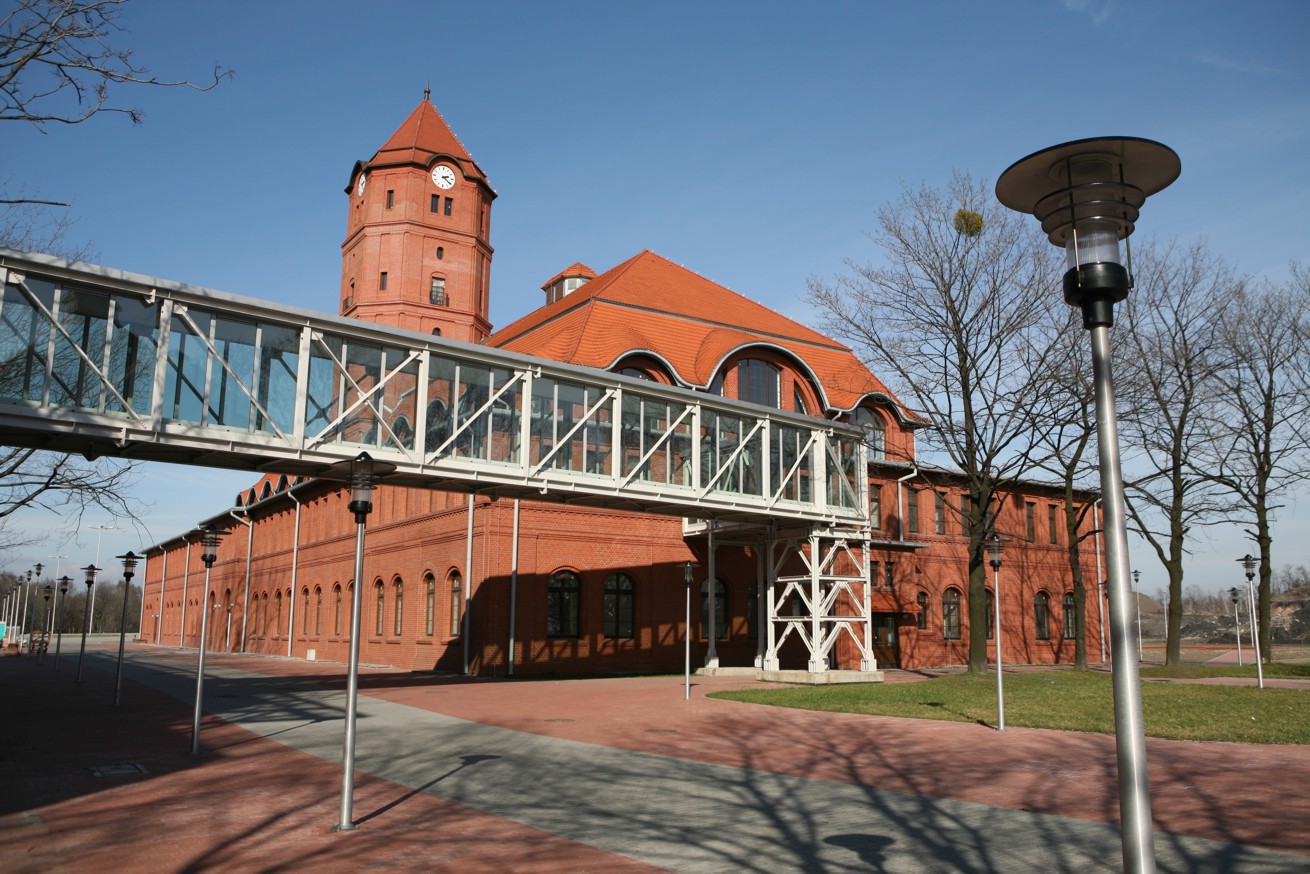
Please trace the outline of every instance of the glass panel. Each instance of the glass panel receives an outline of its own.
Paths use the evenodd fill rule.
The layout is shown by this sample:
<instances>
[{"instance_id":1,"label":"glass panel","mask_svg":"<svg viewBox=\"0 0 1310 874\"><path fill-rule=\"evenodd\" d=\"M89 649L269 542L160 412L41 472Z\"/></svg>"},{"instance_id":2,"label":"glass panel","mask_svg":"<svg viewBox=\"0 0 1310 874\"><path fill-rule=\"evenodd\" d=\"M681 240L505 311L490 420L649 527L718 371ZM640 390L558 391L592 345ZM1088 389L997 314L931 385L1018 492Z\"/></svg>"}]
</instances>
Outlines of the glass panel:
<instances>
[{"instance_id":1,"label":"glass panel","mask_svg":"<svg viewBox=\"0 0 1310 874\"><path fill-rule=\"evenodd\" d=\"M256 413L256 430L272 433L274 424L287 435L294 430L293 418L296 398L296 381L299 362L299 329L265 324L261 326L260 337L259 382L257 393L260 404L273 419L270 423L262 414Z\"/></svg>"},{"instance_id":2,"label":"glass panel","mask_svg":"<svg viewBox=\"0 0 1310 874\"><path fill-rule=\"evenodd\" d=\"M211 362L207 415L207 423L246 430L250 430L252 407L249 396L240 386L253 386L254 380L256 325L251 323L221 318L216 321L213 334L214 347L220 357L229 364L227 369L217 360Z\"/></svg>"},{"instance_id":3,"label":"glass panel","mask_svg":"<svg viewBox=\"0 0 1310 874\"><path fill-rule=\"evenodd\" d=\"M154 368L158 350L158 310L137 299L117 296L114 300L114 329L110 345L109 378L134 411L143 415L149 414L152 398ZM122 404L110 394L106 399L106 410L113 412L122 412Z\"/></svg>"},{"instance_id":4,"label":"glass panel","mask_svg":"<svg viewBox=\"0 0 1310 874\"><path fill-rule=\"evenodd\" d=\"M72 343L61 334L55 333L49 404L61 406L70 406L99 410L102 387L100 379L84 357L77 352L80 348L96 366L102 366L106 333L109 320L110 299L106 294L64 287L60 290L58 319Z\"/></svg>"},{"instance_id":5,"label":"glass panel","mask_svg":"<svg viewBox=\"0 0 1310 874\"><path fill-rule=\"evenodd\" d=\"M21 289L16 286L6 285L0 315L0 391L5 399L43 401L45 385L45 363L50 327L44 316L39 316ZM50 283L29 279L26 285L47 308L53 307L54 289Z\"/></svg>"},{"instance_id":6,"label":"glass panel","mask_svg":"<svg viewBox=\"0 0 1310 874\"><path fill-rule=\"evenodd\" d=\"M166 419L200 424L202 420L208 353L206 346L183 319L175 315L171 321L168 346L168 363L163 414ZM191 317L200 331L207 333L210 327L210 317L204 312L192 312Z\"/></svg>"},{"instance_id":7,"label":"glass panel","mask_svg":"<svg viewBox=\"0 0 1310 874\"><path fill-rule=\"evenodd\" d=\"M341 375L333 357L340 358L343 348L343 343L340 337L328 336L311 343L309 375L306 392L305 430L308 435L318 435L336 418L340 410L340 397Z\"/></svg>"},{"instance_id":8,"label":"glass panel","mask_svg":"<svg viewBox=\"0 0 1310 874\"><path fill-rule=\"evenodd\" d=\"M426 450L430 455L440 448L449 438L453 430L454 390L456 375L456 366L453 360L437 356L431 356L429 364L428 402L425 418L426 438Z\"/></svg>"}]
</instances>

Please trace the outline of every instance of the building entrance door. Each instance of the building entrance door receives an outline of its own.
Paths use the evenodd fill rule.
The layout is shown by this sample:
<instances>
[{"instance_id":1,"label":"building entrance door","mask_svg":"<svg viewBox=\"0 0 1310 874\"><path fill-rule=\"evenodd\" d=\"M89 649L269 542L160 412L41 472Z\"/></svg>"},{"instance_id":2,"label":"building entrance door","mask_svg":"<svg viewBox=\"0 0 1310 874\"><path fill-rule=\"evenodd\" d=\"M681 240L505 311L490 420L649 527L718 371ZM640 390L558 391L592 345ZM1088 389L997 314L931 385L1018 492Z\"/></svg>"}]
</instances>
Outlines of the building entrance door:
<instances>
[{"instance_id":1,"label":"building entrance door","mask_svg":"<svg viewBox=\"0 0 1310 874\"><path fill-rule=\"evenodd\" d=\"M879 667L884 667L899 668L899 648L897 622L899 614L895 613L874 613L872 618L874 635L874 651Z\"/></svg>"}]
</instances>

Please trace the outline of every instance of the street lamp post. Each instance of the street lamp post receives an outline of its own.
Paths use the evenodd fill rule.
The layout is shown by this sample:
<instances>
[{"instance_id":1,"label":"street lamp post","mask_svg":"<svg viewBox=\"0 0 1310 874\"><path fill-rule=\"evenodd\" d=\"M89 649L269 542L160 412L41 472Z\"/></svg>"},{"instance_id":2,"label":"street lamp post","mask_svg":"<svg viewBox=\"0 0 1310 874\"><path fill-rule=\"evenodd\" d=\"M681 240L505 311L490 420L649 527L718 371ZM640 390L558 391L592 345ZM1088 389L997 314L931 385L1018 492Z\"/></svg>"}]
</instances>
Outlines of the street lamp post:
<instances>
[{"instance_id":1,"label":"street lamp post","mask_svg":"<svg viewBox=\"0 0 1310 874\"><path fill-rule=\"evenodd\" d=\"M1253 582L1258 561L1255 557L1248 554L1238 560L1243 565L1246 579L1251 632L1252 647L1254 651L1254 657L1257 668L1258 687L1264 689L1263 680L1262 657L1260 642L1260 630L1257 616L1256 599Z\"/></svg>"},{"instance_id":2,"label":"street lamp post","mask_svg":"<svg viewBox=\"0 0 1310 874\"><path fill-rule=\"evenodd\" d=\"M994 532L987 537L987 548L989 555L989 562L993 570L993 603L996 668L998 724L998 731L1005 731L1003 680L1002 640L1001 635L1001 598L999 586L999 570L1002 565L1002 539Z\"/></svg>"},{"instance_id":3,"label":"street lamp post","mask_svg":"<svg viewBox=\"0 0 1310 874\"><path fill-rule=\"evenodd\" d=\"M691 667L690 643L691 621L691 600L693 580L693 564L690 560L684 564L684 579L686 594L684 637L684 652L685 656L684 671L684 700L690 701L690 679Z\"/></svg>"},{"instance_id":4,"label":"street lamp post","mask_svg":"<svg viewBox=\"0 0 1310 874\"><path fill-rule=\"evenodd\" d=\"M1124 870L1136 874L1151 874L1155 866L1138 663L1130 658L1128 599L1129 562L1125 508L1109 336L1115 302L1125 300L1132 286L1130 237L1145 199L1169 186L1182 171L1178 156L1166 146L1150 140L1118 137L1077 140L1043 150L1017 161L1000 176L996 185L997 198L1007 207L1036 216L1050 242L1065 249L1068 268L1063 279L1065 301L1081 309L1084 328L1090 332L1109 584L1114 594L1110 606L1112 667ZM1121 259L1119 240L1124 240L1127 259Z\"/></svg>"},{"instance_id":5,"label":"street lamp post","mask_svg":"<svg viewBox=\"0 0 1310 874\"><path fill-rule=\"evenodd\" d=\"M43 587L43 597L45 604L45 610L43 614L42 623L43 640L41 648L38 662L43 663L45 653L48 648L49 635L51 612L50 603L54 590L53 585L48 584Z\"/></svg>"},{"instance_id":6,"label":"street lamp post","mask_svg":"<svg viewBox=\"0 0 1310 874\"><path fill-rule=\"evenodd\" d=\"M354 830L356 826L353 822L353 794L358 688L359 643L362 601L364 544L366 520L372 509L371 496L372 490L380 477L395 470L395 464L373 460L367 453L362 452L352 460L334 465L338 472L346 474L351 493L348 509L354 516L356 527L355 584L353 589L347 686L347 704L344 740L342 786L339 821L333 830L340 831Z\"/></svg>"},{"instance_id":7,"label":"street lamp post","mask_svg":"<svg viewBox=\"0 0 1310 874\"><path fill-rule=\"evenodd\" d=\"M120 640L116 673L114 707L119 706L121 701L121 684L125 651L125 640L128 594L130 590L131 581L139 557L129 550L127 553L116 557L122 562L124 579L122 612L120 622Z\"/></svg>"},{"instance_id":8,"label":"street lamp post","mask_svg":"<svg viewBox=\"0 0 1310 874\"><path fill-rule=\"evenodd\" d=\"M86 608L84 612L84 619L76 682L82 682L83 667L87 636L90 626L90 611L89 607L91 594L99 568L92 564L82 569L85 574L85 582L87 589Z\"/></svg>"},{"instance_id":9,"label":"street lamp post","mask_svg":"<svg viewBox=\"0 0 1310 874\"><path fill-rule=\"evenodd\" d=\"M1144 660L1141 626L1140 581L1141 570L1132 570L1133 586L1133 600L1136 612L1136 637L1139 663Z\"/></svg>"},{"instance_id":10,"label":"street lamp post","mask_svg":"<svg viewBox=\"0 0 1310 874\"><path fill-rule=\"evenodd\" d=\"M54 671L57 672L62 640L62 628L59 615L60 609L60 604L66 604L66 598L68 589L73 580L66 575L58 579L60 600L56 603L55 614L56 638L56 650L54 658Z\"/></svg>"},{"instance_id":11,"label":"street lamp post","mask_svg":"<svg viewBox=\"0 0 1310 874\"><path fill-rule=\"evenodd\" d=\"M1239 590L1235 587L1229 589L1231 601L1234 607L1235 623L1235 633L1237 649L1238 662L1239 666L1243 666L1243 658L1240 634Z\"/></svg>"},{"instance_id":12,"label":"street lamp post","mask_svg":"<svg viewBox=\"0 0 1310 874\"><path fill-rule=\"evenodd\" d=\"M226 536L227 532L211 524L200 527L196 532L202 545L201 560L205 567L205 578L200 611L201 621L198 648L195 698L193 712L193 727L190 755L198 755L200 751L200 737L203 702L204 667L206 651L208 619L208 605L212 567L216 559L217 548L222 537Z\"/></svg>"}]
</instances>

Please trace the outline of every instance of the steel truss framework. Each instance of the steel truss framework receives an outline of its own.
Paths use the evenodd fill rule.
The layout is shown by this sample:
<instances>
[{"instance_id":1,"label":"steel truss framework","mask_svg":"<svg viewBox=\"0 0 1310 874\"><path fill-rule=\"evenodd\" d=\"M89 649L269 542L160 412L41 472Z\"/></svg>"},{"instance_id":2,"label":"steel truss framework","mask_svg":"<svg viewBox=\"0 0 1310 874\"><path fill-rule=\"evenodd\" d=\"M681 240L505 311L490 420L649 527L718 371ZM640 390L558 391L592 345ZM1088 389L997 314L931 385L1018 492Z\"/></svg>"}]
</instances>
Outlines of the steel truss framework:
<instances>
[{"instance_id":1,"label":"steel truss framework","mask_svg":"<svg viewBox=\"0 0 1310 874\"><path fill-rule=\"evenodd\" d=\"M758 524L782 521L820 526L864 526L867 515L866 449L854 427L693 391L127 273L0 249L0 413L5 417L0 442L77 453L331 478L332 466L365 451L398 467L387 483Z\"/></svg>"},{"instance_id":2,"label":"steel truss framework","mask_svg":"<svg viewBox=\"0 0 1310 874\"><path fill-rule=\"evenodd\" d=\"M829 671L831 655L843 635L851 641L860 655L860 671L877 670L873 641L869 539L867 530L826 529L813 526L808 533L771 538L765 542L767 609L767 635L761 666L766 671L779 671L779 650L790 635L795 635L805 643L809 657L807 668L811 674ZM801 573L783 572L800 567Z\"/></svg>"}]
</instances>

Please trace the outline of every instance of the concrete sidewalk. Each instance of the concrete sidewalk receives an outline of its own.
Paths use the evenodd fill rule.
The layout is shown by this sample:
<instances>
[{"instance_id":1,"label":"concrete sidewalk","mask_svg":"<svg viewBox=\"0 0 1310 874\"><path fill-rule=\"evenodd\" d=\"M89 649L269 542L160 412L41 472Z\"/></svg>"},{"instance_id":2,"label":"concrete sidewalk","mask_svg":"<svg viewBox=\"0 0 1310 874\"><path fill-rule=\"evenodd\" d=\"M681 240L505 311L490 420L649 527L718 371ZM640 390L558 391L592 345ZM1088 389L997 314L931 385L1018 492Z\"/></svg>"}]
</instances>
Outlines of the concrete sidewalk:
<instances>
[{"instance_id":1,"label":"concrete sidewalk","mask_svg":"<svg viewBox=\"0 0 1310 874\"><path fill-rule=\"evenodd\" d=\"M706 691L752 684L741 680L696 678L692 702L683 702L681 677L526 682L473 680L368 669L362 681L354 832L332 833L339 807L344 670L337 665L245 656L210 656L201 757L188 756L195 652L133 647L122 709L112 708L113 650L88 651L87 683L71 683L76 664L65 657L58 675L32 658L0 659L9 718L1 745L0 864L5 871L88 871L130 865L152 871L277 870L641 871L986 871L1117 870L1119 859L1112 737L1016 729L998 733L978 725L791 711L706 699ZM1165 871L1305 871L1310 864L1305 785L1310 785L1310 749L1149 741L1148 746L1160 868Z\"/></svg>"}]
</instances>

